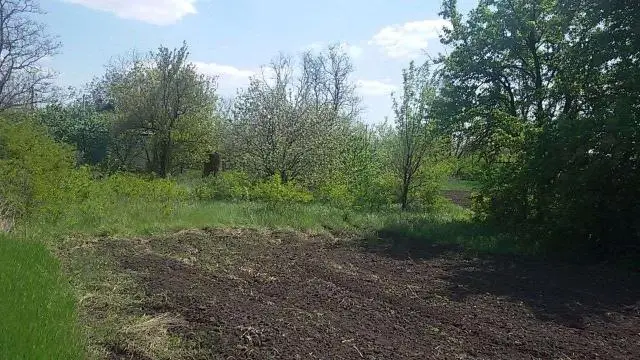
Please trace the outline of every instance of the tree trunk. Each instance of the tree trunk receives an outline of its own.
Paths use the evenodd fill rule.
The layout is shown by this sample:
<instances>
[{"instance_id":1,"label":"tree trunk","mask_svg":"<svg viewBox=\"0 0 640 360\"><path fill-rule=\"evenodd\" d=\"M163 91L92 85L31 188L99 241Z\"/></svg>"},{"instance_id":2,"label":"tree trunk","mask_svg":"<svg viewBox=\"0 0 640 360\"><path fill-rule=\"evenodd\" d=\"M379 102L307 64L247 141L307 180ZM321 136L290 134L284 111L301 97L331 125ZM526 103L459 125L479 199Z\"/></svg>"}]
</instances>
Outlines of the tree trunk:
<instances>
[{"instance_id":1,"label":"tree trunk","mask_svg":"<svg viewBox=\"0 0 640 360\"><path fill-rule=\"evenodd\" d=\"M160 153L158 167L158 175L162 178L166 178L168 174L168 169L170 164L171 150L172 146L171 141L171 134L169 133L163 140L160 145Z\"/></svg>"},{"instance_id":2,"label":"tree trunk","mask_svg":"<svg viewBox=\"0 0 640 360\"><path fill-rule=\"evenodd\" d=\"M401 208L403 211L407 210L408 206L408 200L409 184L407 183L403 183L401 195Z\"/></svg>"},{"instance_id":3,"label":"tree trunk","mask_svg":"<svg viewBox=\"0 0 640 360\"><path fill-rule=\"evenodd\" d=\"M281 170L280 175L281 179L281 183L286 184L288 181L289 180L288 177L286 170Z\"/></svg>"}]
</instances>

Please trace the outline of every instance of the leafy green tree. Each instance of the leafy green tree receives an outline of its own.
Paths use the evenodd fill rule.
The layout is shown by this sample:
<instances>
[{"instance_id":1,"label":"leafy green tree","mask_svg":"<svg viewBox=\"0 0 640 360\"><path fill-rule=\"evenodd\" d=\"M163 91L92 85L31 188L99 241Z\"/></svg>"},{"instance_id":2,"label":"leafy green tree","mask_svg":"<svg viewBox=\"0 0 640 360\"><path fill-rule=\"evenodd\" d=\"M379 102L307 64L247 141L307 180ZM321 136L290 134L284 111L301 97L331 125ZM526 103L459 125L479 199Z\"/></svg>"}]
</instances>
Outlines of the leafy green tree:
<instances>
[{"instance_id":1,"label":"leafy green tree","mask_svg":"<svg viewBox=\"0 0 640 360\"><path fill-rule=\"evenodd\" d=\"M599 254L617 254L631 250L638 252L640 207L632 200L638 197L638 137L638 20L633 14L639 10L636 2L588 0L561 1L547 0L484 0L465 18L457 12L455 0L446 0L441 14L453 24L441 40L453 49L448 56L442 58L444 86L437 107L442 128L462 142L465 150L480 155L485 165L478 210L488 217L525 228L533 227L538 235L533 241L534 245L550 249L583 250Z\"/></svg>"},{"instance_id":2,"label":"leafy green tree","mask_svg":"<svg viewBox=\"0 0 640 360\"><path fill-rule=\"evenodd\" d=\"M116 135L122 135L127 142L120 148L125 151L135 149L137 143L143 142L147 168L161 177L166 177L174 166L191 166L202 163L211 150L214 130L215 84L211 79L197 72L194 65L188 62L188 50L186 44L180 48L173 50L161 47L146 58L134 60L132 65L124 68L124 72L113 71L108 77L107 92L118 118Z\"/></svg>"},{"instance_id":3,"label":"leafy green tree","mask_svg":"<svg viewBox=\"0 0 640 360\"><path fill-rule=\"evenodd\" d=\"M110 130L112 118L111 114L103 113L97 111L92 107L82 103L82 101L78 101L68 105L58 103L49 105L37 112L37 117L40 123L46 126L54 139L74 146L78 153L78 161L83 164L96 165L102 163L107 157L110 140Z\"/></svg>"},{"instance_id":4,"label":"leafy green tree","mask_svg":"<svg viewBox=\"0 0 640 360\"><path fill-rule=\"evenodd\" d=\"M402 209L407 209L410 201L410 195L413 189L420 186L418 175L430 154L430 151L435 151L435 123L431 118L431 108L436 95L436 87L433 79L430 75L427 63L417 67L412 61L408 68L403 71L403 86L402 93L399 98L394 98L393 104L395 117L397 147L394 161L400 181L400 193L399 198Z\"/></svg>"},{"instance_id":5,"label":"leafy green tree","mask_svg":"<svg viewBox=\"0 0 640 360\"><path fill-rule=\"evenodd\" d=\"M325 176L317 191L319 199L340 207L352 207L378 210L395 203L397 190L395 174L393 170L391 156L391 144L394 140L394 134L391 128L386 123L373 126L355 122L350 128L344 142L343 147L329 173Z\"/></svg>"}]
</instances>

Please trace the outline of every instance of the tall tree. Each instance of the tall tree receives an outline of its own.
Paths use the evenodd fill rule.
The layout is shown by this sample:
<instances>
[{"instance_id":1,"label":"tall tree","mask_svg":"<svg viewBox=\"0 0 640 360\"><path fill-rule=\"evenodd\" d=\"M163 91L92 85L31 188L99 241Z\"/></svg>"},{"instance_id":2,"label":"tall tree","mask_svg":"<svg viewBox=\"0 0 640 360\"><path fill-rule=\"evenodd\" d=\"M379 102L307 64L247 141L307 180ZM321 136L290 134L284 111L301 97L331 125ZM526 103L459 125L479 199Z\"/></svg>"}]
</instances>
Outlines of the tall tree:
<instances>
[{"instance_id":1,"label":"tall tree","mask_svg":"<svg viewBox=\"0 0 640 360\"><path fill-rule=\"evenodd\" d=\"M57 53L60 43L47 34L43 24L36 22L33 18L42 13L37 1L31 0L0 0L0 110L19 107L32 107L45 101L45 96L51 89L53 74L42 67L42 60Z\"/></svg>"},{"instance_id":2,"label":"tall tree","mask_svg":"<svg viewBox=\"0 0 640 360\"><path fill-rule=\"evenodd\" d=\"M172 50L161 47L147 58L134 61L132 66L123 74L109 76L109 92L120 120L118 128L120 133L133 134L135 138L144 138L144 150L148 169L165 178L177 161L183 166L203 163L206 154L212 150L215 102L215 84L213 80L197 72L194 65L188 62L188 49L185 43L181 48Z\"/></svg>"},{"instance_id":3,"label":"tall tree","mask_svg":"<svg viewBox=\"0 0 640 360\"><path fill-rule=\"evenodd\" d=\"M292 58L282 55L273 60L269 66L264 68L260 76L252 78L249 88L238 96L234 103L231 140L237 157L242 159L242 166L251 173L260 176L280 175L282 181L301 180L309 182L330 168L339 150L339 143L348 123L356 116L358 101L351 78L352 68L349 58L336 47L332 47L320 54L304 53L299 68Z\"/></svg>"},{"instance_id":4,"label":"tall tree","mask_svg":"<svg viewBox=\"0 0 640 360\"><path fill-rule=\"evenodd\" d=\"M419 67L412 61L407 69L403 69L403 84L402 93L399 98L393 98L393 104L398 144L395 162L400 180L400 202L403 210L408 208L410 191L417 185L416 176L425 162L429 151L433 150L434 140L434 122L430 119L432 105L436 94L436 89L434 81L430 74L427 62Z\"/></svg>"},{"instance_id":5,"label":"tall tree","mask_svg":"<svg viewBox=\"0 0 640 360\"><path fill-rule=\"evenodd\" d=\"M481 153L487 165L483 178L480 212L506 223L533 225L545 237L533 239L537 244L599 252L638 251L640 205L630 200L638 197L637 183L640 179L638 139L638 21L635 14L640 8L637 2L624 0L481 0L465 19L456 11L456 0L445 0L442 15L454 25L443 35L443 42L452 48L450 54L442 59L444 87L438 109L447 120L442 126L450 131L463 133L467 150Z\"/></svg>"}]
</instances>

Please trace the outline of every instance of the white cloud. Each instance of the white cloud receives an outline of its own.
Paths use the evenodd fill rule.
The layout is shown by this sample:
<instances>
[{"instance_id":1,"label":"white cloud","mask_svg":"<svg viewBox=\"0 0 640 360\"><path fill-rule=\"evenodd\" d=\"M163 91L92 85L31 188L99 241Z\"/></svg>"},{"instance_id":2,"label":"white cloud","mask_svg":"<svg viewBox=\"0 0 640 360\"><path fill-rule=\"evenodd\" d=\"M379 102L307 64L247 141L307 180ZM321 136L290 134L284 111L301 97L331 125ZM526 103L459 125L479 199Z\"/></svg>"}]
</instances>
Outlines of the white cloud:
<instances>
[{"instance_id":1,"label":"white cloud","mask_svg":"<svg viewBox=\"0 0 640 360\"><path fill-rule=\"evenodd\" d=\"M442 28L451 26L449 21L441 19L428 20L409 22L403 24L387 26L383 28L369 41L369 45L375 45L380 47L390 58L409 58L418 56L427 48L429 40L437 38Z\"/></svg>"},{"instance_id":2,"label":"white cloud","mask_svg":"<svg viewBox=\"0 0 640 360\"><path fill-rule=\"evenodd\" d=\"M126 19L131 19L158 25L168 25L176 23L185 16L198 13L195 7L196 0L62 0L69 3L81 5L96 10L113 13L119 17Z\"/></svg>"},{"instance_id":3,"label":"white cloud","mask_svg":"<svg viewBox=\"0 0 640 360\"><path fill-rule=\"evenodd\" d=\"M364 49L362 47L345 42L340 42L339 45L340 49L350 56L352 59L356 59L360 57L363 53ZM309 50L313 52L320 52L326 49L329 45L329 43L323 42L315 42L306 46L303 50Z\"/></svg>"},{"instance_id":4,"label":"white cloud","mask_svg":"<svg viewBox=\"0 0 640 360\"><path fill-rule=\"evenodd\" d=\"M199 71L205 74L210 75L215 75L226 78L246 79L256 74L254 71L240 69L233 66L227 65L223 65L214 63L199 62L197 61L193 63Z\"/></svg>"},{"instance_id":5,"label":"white cloud","mask_svg":"<svg viewBox=\"0 0 640 360\"><path fill-rule=\"evenodd\" d=\"M197 61L193 63L198 71L206 75L217 76L218 90L224 95L232 96L236 92L238 88L245 88L249 83L249 78L257 74L254 70L242 69L233 66L214 63L202 62Z\"/></svg>"},{"instance_id":6,"label":"white cloud","mask_svg":"<svg viewBox=\"0 0 640 360\"><path fill-rule=\"evenodd\" d=\"M360 93L364 95L377 96L388 96L398 88L395 85L380 81L376 80L357 80L357 87Z\"/></svg>"},{"instance_id":7,"label":"white cloud","mask_svg":"<svg viewBox=\"0 0 640 360\"><path fill-rule=\"evenodd\" d=\"M344 42L340 44L341 49L347 53L351 58L355 59L359 58L362 54L363 52L363 48L358 46L349 44L349 43Z\"/></svg>"}]
</instances>

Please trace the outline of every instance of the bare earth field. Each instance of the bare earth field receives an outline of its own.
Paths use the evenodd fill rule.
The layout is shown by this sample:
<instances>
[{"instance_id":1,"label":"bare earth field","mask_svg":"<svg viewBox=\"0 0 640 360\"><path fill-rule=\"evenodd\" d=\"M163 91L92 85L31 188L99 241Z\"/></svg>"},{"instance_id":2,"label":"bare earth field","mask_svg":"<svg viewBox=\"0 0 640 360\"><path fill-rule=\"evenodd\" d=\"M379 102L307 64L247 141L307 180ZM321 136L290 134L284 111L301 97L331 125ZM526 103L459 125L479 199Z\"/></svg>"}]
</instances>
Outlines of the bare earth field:
<instances>
[{"instance_id":1,"label":"bare earth field","mask_svg":"<svg viewBox=\"0 0 640 360\"><path fill-rule=\"evenodd\" d=\"M128 239L103 238L77 243L60 253L76 286L84 321L89 325L92 345L97 355L113 359L183 358L192 359L591 359L640 359L640 275L620 272L599 268L557 265L510 257L472 258L453 248L435 246L420 258L384 246L384 239L372 243L342 234L314 235L296 232L245 230L192 230L161 237Z\"/></svg>"}]
</instances>

